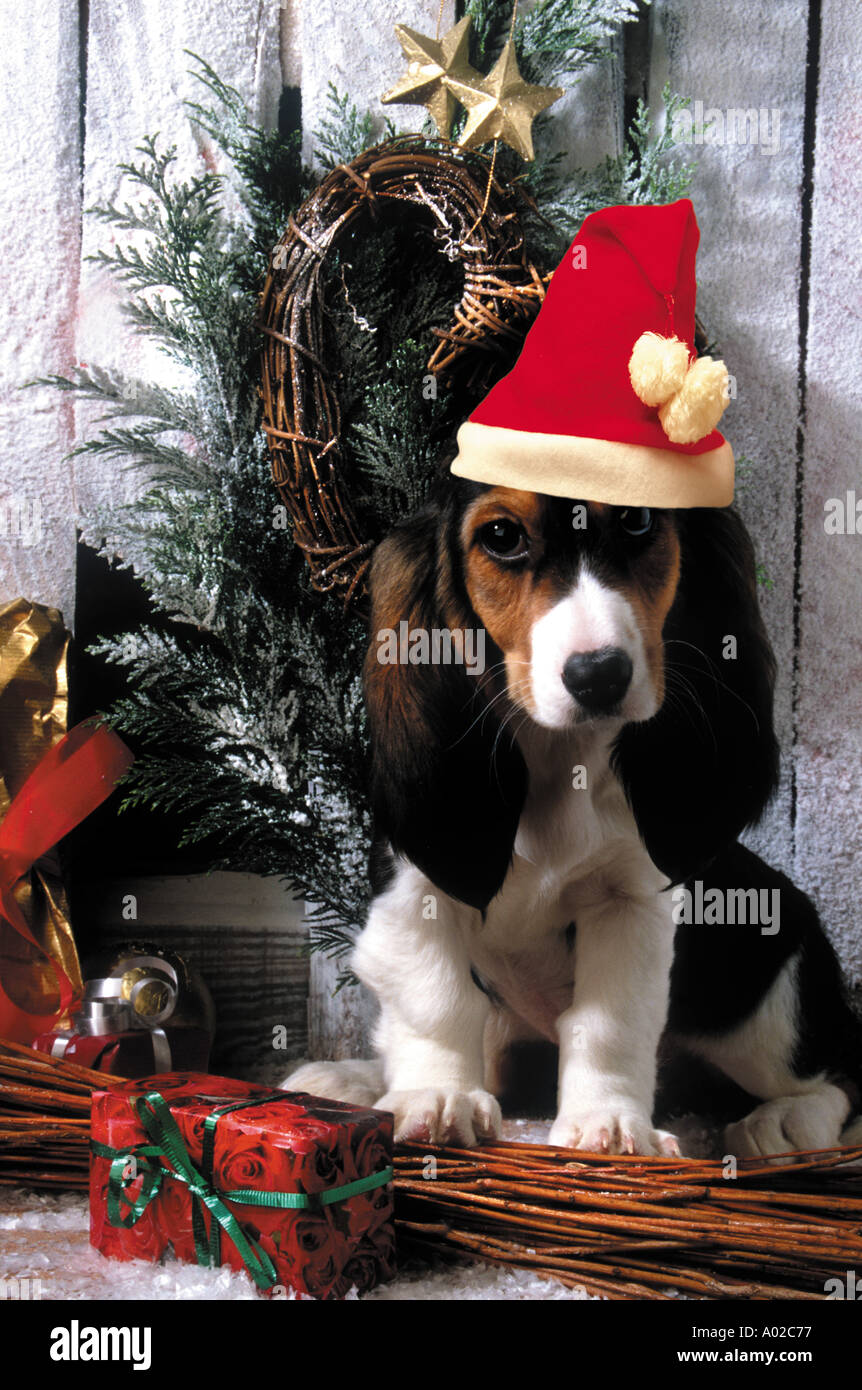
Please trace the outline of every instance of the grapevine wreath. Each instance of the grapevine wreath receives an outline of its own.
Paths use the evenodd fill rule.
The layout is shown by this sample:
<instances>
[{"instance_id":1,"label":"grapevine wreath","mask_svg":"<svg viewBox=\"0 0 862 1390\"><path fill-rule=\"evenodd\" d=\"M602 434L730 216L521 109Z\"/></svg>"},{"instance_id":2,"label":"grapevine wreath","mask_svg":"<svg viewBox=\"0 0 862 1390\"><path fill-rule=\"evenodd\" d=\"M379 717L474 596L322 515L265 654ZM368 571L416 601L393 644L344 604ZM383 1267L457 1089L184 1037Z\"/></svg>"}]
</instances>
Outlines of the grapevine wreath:
<instances>
[{"instance_id":1,"label":"grapevine wreath","mask_svg":"<svg viewBox=\"0 0 862 1390\"><path fill-rule=\"evenodd\" d=\"M407 137L382 143L332 170L290 221L274 252L261 298L260 325L265 336L262 369L263 426L268 438L275 485L295 525L295 540L309 562L313 586L320 591L340 591L347 603L362 593L369 557L377 538L363 538L342 473L342 423L335 381L326 364L326 305L321 272L326 262L355 235L372 234L384 208L405 204L429 224L439 253L462 263L464 290L448 328L435 330L438 340L427 367L443 384L457 372L466 386L485 390L515 354L543 299L547 280L527 258L520 216L526 195L487 176L487 162L478 156L464 156L446 141L432 149L422 137Z\"/></svg>"}]
</instances>

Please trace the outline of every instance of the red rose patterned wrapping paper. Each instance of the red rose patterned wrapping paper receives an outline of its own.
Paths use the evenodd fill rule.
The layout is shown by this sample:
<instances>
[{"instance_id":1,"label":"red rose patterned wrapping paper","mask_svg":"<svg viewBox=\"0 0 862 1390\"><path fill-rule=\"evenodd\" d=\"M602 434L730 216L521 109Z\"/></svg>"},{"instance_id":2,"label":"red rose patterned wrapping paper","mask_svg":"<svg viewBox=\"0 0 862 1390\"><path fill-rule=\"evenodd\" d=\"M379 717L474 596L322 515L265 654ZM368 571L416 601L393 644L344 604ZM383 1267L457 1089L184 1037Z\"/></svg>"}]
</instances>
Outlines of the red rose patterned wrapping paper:
<instances>
[{"instance_id":1,"label":"red rose patterned wrapping paper","mask_svg":"<svg viewBox=\"0 0 862 1390\"><path fill-rule=\"evenodd\" d=\"M201 1167L205 1120L218 1106L272 1096L271 1102L229 1112L217 1119L213 1157L213 1187L218 1194L245 1187L268 1192L320 1194L380 1172L392 1163L392 1115L297 1093L274 1092L269 1088L224 1078L191 1073L155 1076L93 1093L91 1139L113 1150L128 1151L151 1142L131 1102L155 1090L165 1099L195 1167ZM280 1285L321 1298L343 1298L353 1286L361 1293L396 1273L392 1185L388 1183L339 1201L303 1210L268 1208L231 1201L226 1204L244 1230L272 1260ZM171 1177L168 1160L162 1186L132 1227L112 1226L108 1214L108 1188L112 1160L93 1153L90 1174L90 1242L105 1255L122 1260L159 1260L171 1247L179 1260L197 1261L192 1222L192 1196L186 1183ZM239 1270L245 1265L230 1236L221 1232L221 1262ZM125 1201L138 1199L144 1181L142 1173L125 1191ZM213 1218L205 1212L207 1231Z\"/></svg>"}]
</instances>

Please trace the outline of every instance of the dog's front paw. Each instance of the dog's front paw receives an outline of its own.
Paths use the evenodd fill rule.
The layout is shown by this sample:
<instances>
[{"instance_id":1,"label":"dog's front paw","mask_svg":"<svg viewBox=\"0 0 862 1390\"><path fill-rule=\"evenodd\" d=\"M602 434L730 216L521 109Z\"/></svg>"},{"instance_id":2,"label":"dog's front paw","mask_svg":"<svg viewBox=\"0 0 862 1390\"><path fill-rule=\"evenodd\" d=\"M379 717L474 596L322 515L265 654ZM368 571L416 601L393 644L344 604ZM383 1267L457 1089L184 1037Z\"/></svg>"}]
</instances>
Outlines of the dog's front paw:
<instances>
[{"instance_id":1,"label":"dog's front paw","mask_svg":"<svg viewBox=\"0 0 862 1390\"><path fill-rule=\"evenodd\" d=\"M609 1106L601 1108L561 1111L550 1130L549 1144L594 1153L679 1156L681 1150L674 1134L653 1128L648 1114L628 1106Z\"/></svg>"},{"instance_id":2,"label":"dog's front paw","mask_svg":"<svg viewBox=\"0 0 862 1390\"><path fill-rule=\"evenodd\" d=\"M724 1135L727 1152L741 1158L766 1158L771 1164L780 1165L794 1162L788 1151L827 1149L844 1142L841 1131L849 1106L846 1094L830 1084L824 1084L821 1088L801 1095L777 1098L760 1105L742 1120L728 1126Z\"/></svg>"},{"instance_id":3,"label":"dog's front paw","mask_svg":"<svg viewBox=\"0 0 862 1390\"><path fill-rule=\"evenodd\" d=\"M490 1093L479 1089L466 1092L451 1088L430 1088L419 1090L391 1091L375 1101L375 1108L393 1112L395 1119L395 1142L408 1141L454 1146L472 1147L481 1139L498 1139L501 1131L501 1112L498 1102Z\"/></svg>"}]
</instances>

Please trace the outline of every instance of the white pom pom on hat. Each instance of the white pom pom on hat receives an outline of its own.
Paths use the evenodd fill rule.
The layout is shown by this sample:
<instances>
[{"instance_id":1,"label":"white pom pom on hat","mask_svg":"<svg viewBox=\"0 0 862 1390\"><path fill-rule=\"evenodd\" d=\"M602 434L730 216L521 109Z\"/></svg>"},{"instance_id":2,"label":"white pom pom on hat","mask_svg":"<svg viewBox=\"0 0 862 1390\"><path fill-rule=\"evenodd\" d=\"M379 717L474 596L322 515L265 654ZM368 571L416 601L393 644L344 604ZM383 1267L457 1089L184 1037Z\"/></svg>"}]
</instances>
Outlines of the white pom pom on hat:
<instances>
[{"instance_id":1,"label":"white pom pom on hat","mask_svg":"<svg viewBox=\"0 0 862 1390\"><path fill-rule=\"evenodd\" d=\"M635 343L629 363L629 373L633 388L640 399L649 406L654 407L662 405L681 389L689 368L690 353L687 345L675 336L667 337L649 331L642 334Z\"/></svg>"},{"instance_id":2,"label":"white pom pom on hat","mask_svg":"<svg viewBox=\"0 0 862 1390\"><path fill-rule=\"evenodd\" d=\"M677 444L694 444L715 429L729 400L729 375L723 361L707 356L691 361L688 346L674 336L668 337L646 331L635 342L629 362L629 376L635 393L647 406L659 408L658 415L665 433L670 441Z\"/></svg>"}]
</instances>

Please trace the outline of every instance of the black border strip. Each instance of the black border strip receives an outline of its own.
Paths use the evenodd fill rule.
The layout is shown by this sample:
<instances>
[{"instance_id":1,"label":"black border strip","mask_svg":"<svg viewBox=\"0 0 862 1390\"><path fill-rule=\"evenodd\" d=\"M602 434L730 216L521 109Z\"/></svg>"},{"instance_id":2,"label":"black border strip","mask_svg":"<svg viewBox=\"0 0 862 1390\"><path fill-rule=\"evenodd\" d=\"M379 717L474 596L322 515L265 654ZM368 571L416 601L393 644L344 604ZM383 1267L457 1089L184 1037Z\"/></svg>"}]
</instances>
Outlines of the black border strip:
<instances>
[{"instance_id":1,"label":"black border strip","mask_svg":"<svg viewBox=\"0 0 862 1390\"><path fill-rule=\"evenodd\" d=\"M79 163L81 186L83 191L85 167L86 118L88 69L89 0L78 0L78 51L79 85L78 125L79 135Z\"/></svg>"},{"instance_id":2,"label":"black border strip","mask_svg":"<svg viewBox=\"0 0 862 1390\"><path fill-rule=\"evenodd\" d=\"M796 849L797 797L797 779L796 762L798 747L799 663L801 630L804 473L807 415L807 375L813 202L816 144L817 101L819 84L822 24L821 0L809 0L808 19L802 161L802 175L800 187L800 273L798 303L798 354L797 387L798 409L795 447L793 629L790 817L793 854Z\"/></svg>"}]
</instances>

